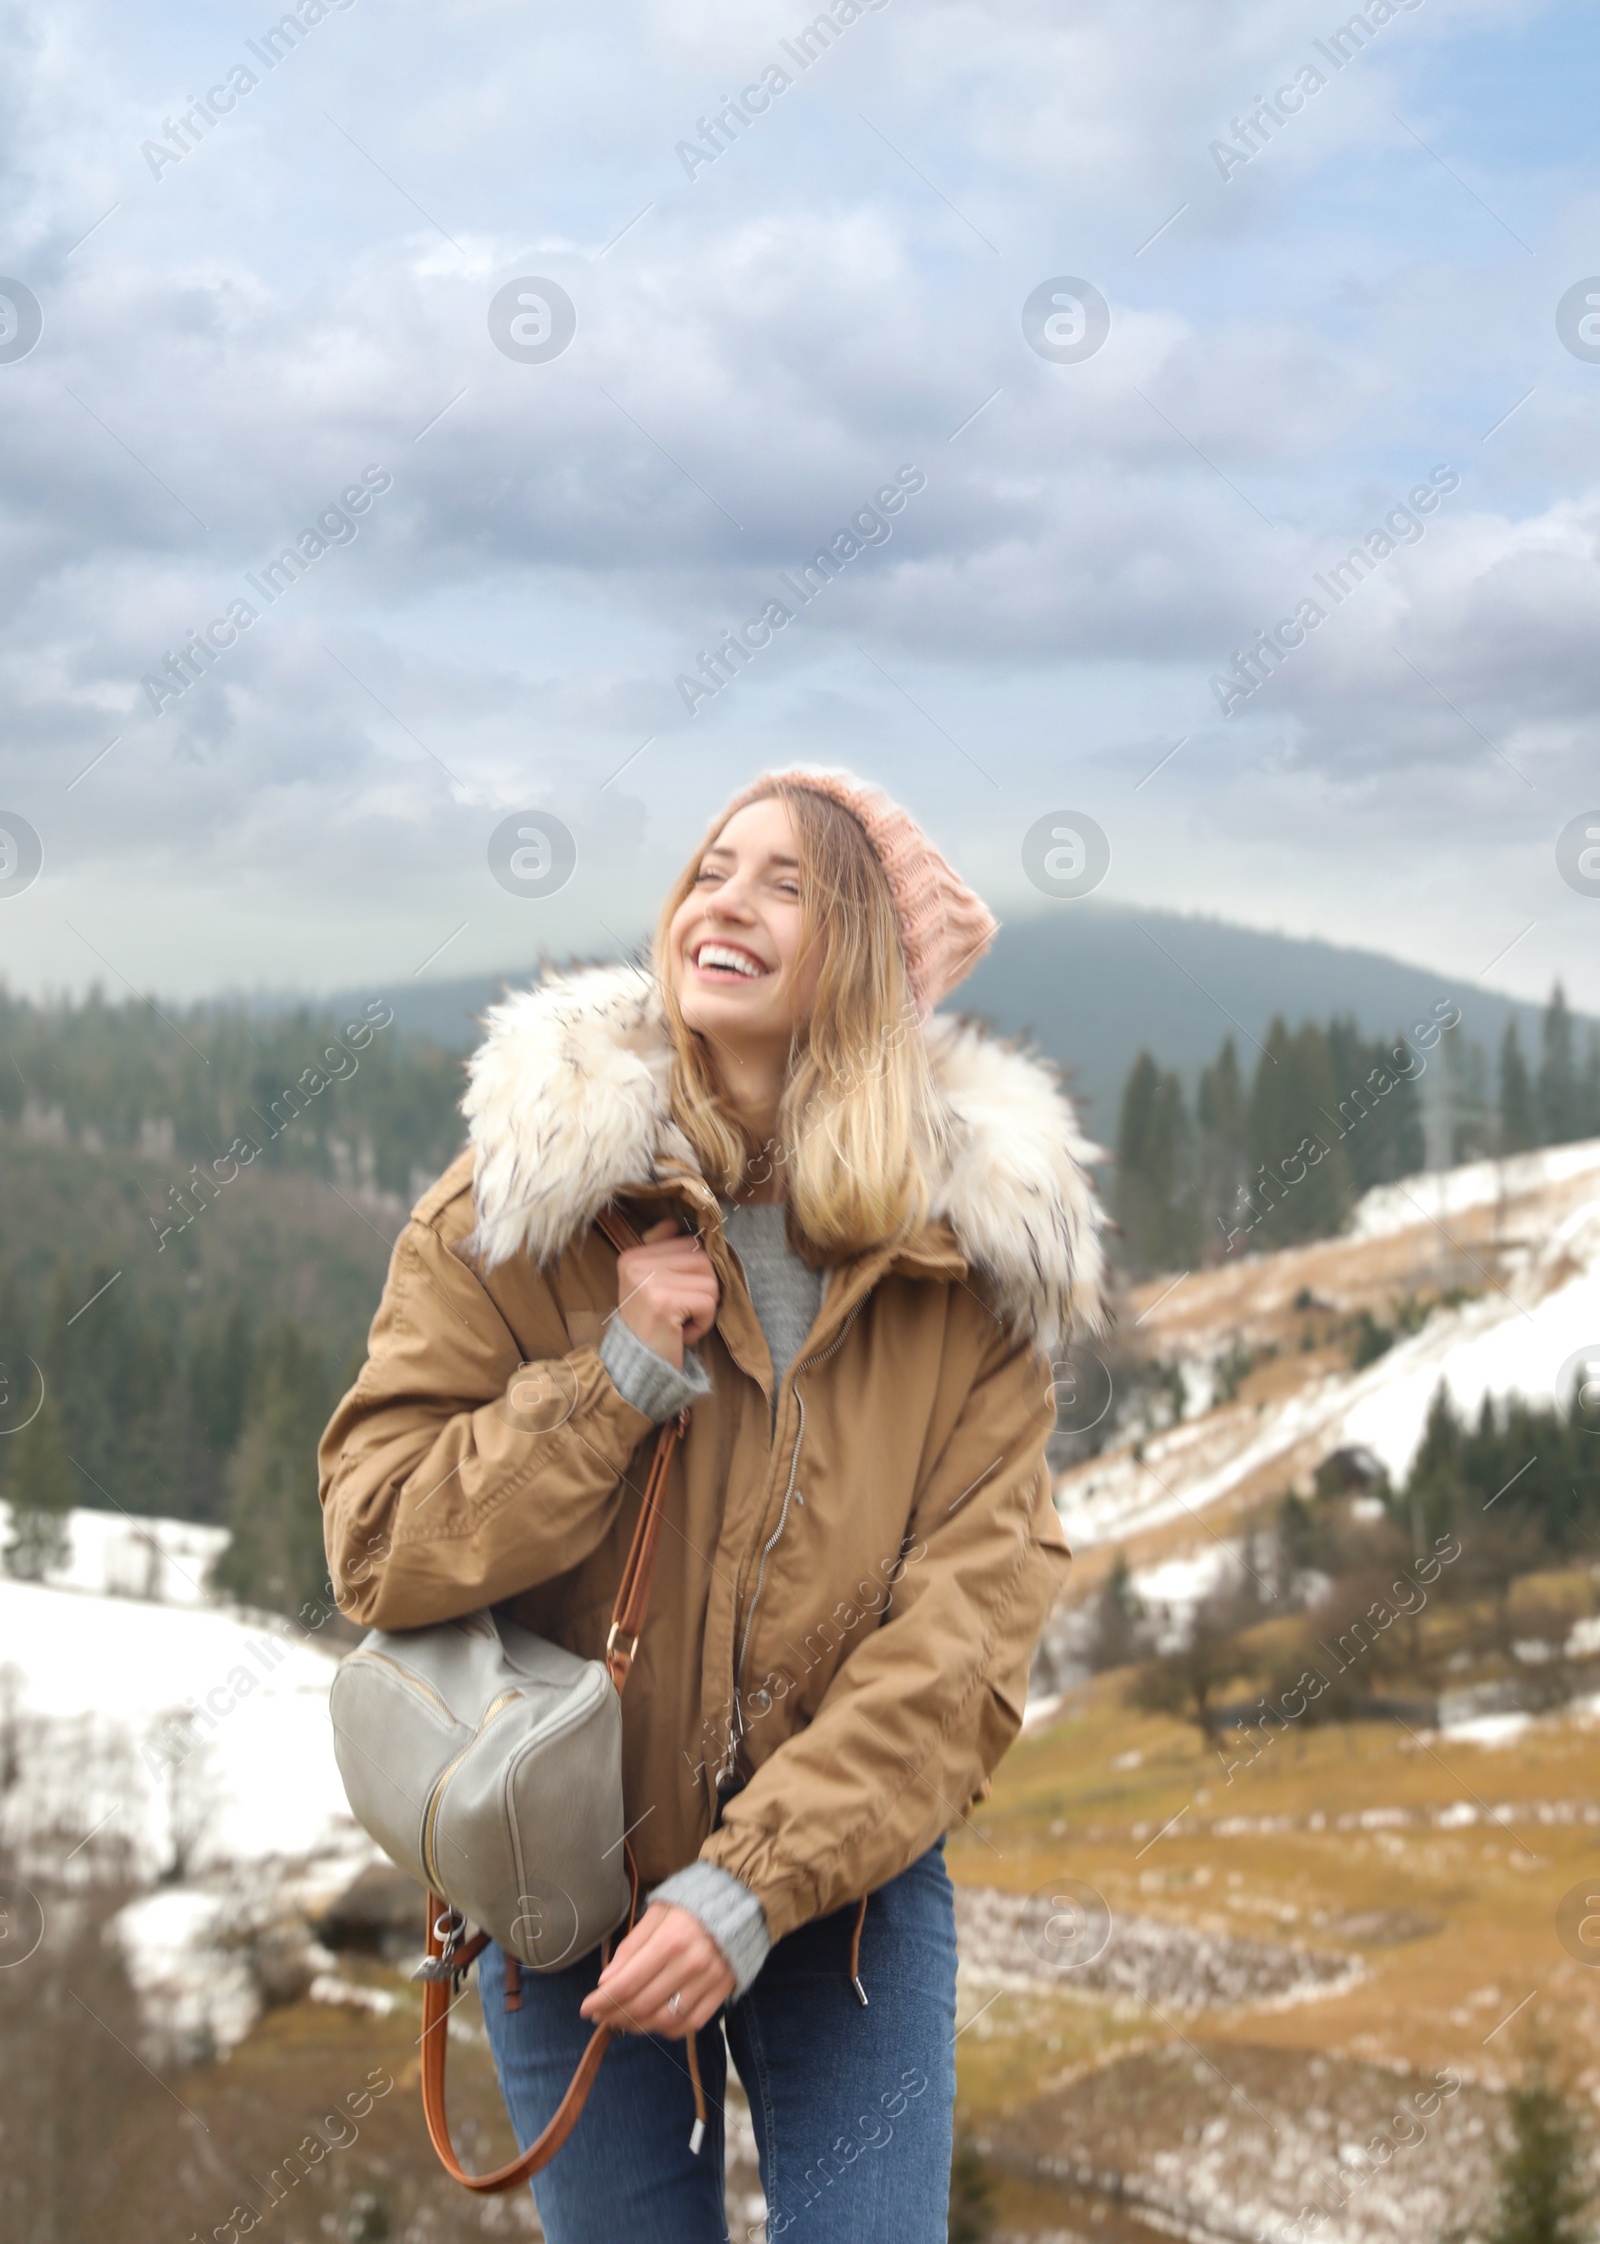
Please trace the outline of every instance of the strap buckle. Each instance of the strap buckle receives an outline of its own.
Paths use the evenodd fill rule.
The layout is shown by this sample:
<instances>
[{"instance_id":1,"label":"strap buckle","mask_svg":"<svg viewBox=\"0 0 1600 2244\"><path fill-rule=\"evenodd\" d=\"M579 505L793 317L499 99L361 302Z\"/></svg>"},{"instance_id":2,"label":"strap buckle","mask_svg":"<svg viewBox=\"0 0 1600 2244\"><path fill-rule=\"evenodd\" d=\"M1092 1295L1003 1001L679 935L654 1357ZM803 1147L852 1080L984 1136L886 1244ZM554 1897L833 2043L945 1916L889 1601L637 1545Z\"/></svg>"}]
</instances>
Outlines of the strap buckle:
<instances>
[{"instance_id":1,"label":"strap buckle","mask_svg":"<svg viewBox=\"0 0 1600 2244\"><path fill-rule=\"evenodd\" d=\"M627 1675L637 1651L638 1633L622 1628L620 1623L613 1621L609 1629L604 1655L605 1663L615 1679L619 1670L622 1676Z\"/></svg>"},{"instance_id":2,"label":"strap buckle","mask_svg":"<svg viewBox=\"0 0 1600 2244\"><path fill-rule=\"evenodd\" d=\"M432 1922L432 1935L441 1944L439 1953L425 1956L412 1975L413 1981L444 1981L458 1976L454 1959L462 1943L466 1928L465 1916L451 1905Z\"/></svg>"}]
</instances>

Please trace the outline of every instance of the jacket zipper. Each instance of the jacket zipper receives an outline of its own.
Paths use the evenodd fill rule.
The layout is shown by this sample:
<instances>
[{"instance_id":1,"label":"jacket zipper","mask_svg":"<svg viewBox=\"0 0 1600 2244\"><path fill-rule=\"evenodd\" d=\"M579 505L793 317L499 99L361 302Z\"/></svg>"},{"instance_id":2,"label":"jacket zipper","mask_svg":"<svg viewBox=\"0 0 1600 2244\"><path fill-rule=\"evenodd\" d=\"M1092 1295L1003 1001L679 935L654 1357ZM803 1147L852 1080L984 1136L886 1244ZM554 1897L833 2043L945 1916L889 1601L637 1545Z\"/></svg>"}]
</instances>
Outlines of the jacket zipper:
<instances>
[{"instance_id":1,"label":"jacket zipper","mask_svg":"<svg viewBox=\"0 0 1600 2244\"><path fill-rule=\"evenodd\" d=\"M799 1455L804 1433L805 1405L797 1383L800 1374L829 1359L842 1344L867 1297L864 1293L852 1307L830 1346L792 1369L790 1375L800 1419L792 1450L788 1482L776 1526L763 1548L755 1584L752 1591L735 1665L734 1722L721 1776L732 1774L737 1747L745 1732L741 1698L742 1674L757 1605L763 1584L768 1558L782 1534L795 1488Z\"/></svg>"}]
</instances>

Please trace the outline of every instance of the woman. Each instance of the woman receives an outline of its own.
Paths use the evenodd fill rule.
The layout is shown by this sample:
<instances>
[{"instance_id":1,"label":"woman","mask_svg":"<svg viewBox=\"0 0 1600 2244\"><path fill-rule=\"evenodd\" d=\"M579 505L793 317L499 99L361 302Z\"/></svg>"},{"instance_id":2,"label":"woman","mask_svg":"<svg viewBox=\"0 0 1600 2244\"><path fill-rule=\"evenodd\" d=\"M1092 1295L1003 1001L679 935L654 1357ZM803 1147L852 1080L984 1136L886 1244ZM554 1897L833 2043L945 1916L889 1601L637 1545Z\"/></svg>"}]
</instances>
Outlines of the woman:
<instances>
[{"instance_id":1,"label":"woman","mask_svg":"<svg viewBox=\"0 0 1600 2244\"><path fill-rule=\"evenodd\" d=\"M1091 1154L1047 1066L931 1009L993 939L997 923L900 807L846 773L765 774L723 812L662 906L651 975L615 966L574 972L497 1006L468 1072L469 1145L401 1232L364 1368L323 1437L322 1488L331 1576L353 1618L389 1629L431 1624L490 1604L584 1656L599 1657L658 1423L686 1406L650 1609L623 1709L624 1811L649 1906L615 1951L537 1975L489 1948L479 1993L507 2105L524 2147L551 2116L596 2021L622 2028L575 2132L532 2187L551 2244L724 2238L721 2109L727 2043L749 2096L773 2236L926 2244L945 2237L954 2081L955 1941L943 1836L981 1797L1021 1722L1031 1652L1068 1564L1043 1455L1053 1420L1049 1359L1073 1330L1101 1327L1098 1208L1082 1165ZM564 1404L533 1427L506 1400L521 1365L549 1361ZM714 2112L707 2142L691 2152L690 2033ZM592 1221L615 1198L643 1237L619 1258Z\"/></svg>"}]
</instances>

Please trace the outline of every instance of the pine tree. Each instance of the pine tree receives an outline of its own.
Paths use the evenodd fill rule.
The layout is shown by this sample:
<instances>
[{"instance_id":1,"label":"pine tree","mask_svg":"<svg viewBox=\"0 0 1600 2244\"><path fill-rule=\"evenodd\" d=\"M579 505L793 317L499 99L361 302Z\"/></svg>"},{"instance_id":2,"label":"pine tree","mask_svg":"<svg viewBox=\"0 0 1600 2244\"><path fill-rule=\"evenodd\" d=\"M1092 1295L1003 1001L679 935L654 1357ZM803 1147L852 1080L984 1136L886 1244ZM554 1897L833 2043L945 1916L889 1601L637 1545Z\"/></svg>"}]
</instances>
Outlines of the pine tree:
<instances>
[{"instance_id":1,"label":"pine tree","mask_svg":"<svg viewBox=\"0 0 1600 2244\"><path fill-rule=\"evenodd\" d=\"M1572 1021L1560 980L1556 980L1541 1025L1542 1053L1538 1084L1538 1111L1540 1143L1547 1144L1569 1143L1581 1134L1581 1096L1574 1055Z\"/></svg>"},{"instance_id":2,"label":"pine tree","mask_svg":"<svg viewBox=\"0 0 1600 2244\"><path fill-rule=\"evenodd\" d=\"M1196 1257L1192 1130L1180 1080L1175 1073L1162 1073L1148 1052L1141 1052L1127 1078L1121 1104L1117 1142L1116 1213L1125 1235L1125 1251L1130 1268L1141 1274L1192 1262Z\"/></svg>"},{"instance_id":3,"label":"pine tree","mask_svg":"<svg viewBox=\"0 0 1600 2244\"><path fill-rule=\"evenodd\" d=\"M182 1434L174 1409L175 1357L164 1318L151 1301L132 1290L132 1276L108 1262L95 1262L79 1280L64 1261L57 1275L46 1368L63 1402L63 1419L71 1452L117 1504L134 1513L168 1513L174 1508L173 1465Z\"/></svg>"},{"instance_id":4,"label":"pine tree","mask_svg":"<svg viewBox=\"0 0 1600 2244\"><path fill-rule=\"evenodd\" d=\"M292 1614L324 1598L327 1578L317 1486L316 1447L335 1400L328 1363L299 1325L288 1318L264 1331L255 1357L241 1438L228 1468L230 1544L214 1571L218 1585L243 1600Z\"/></svg>"},{"instance_id":5,"label":"pine tree","mask_svg":"<svg viewBox=\"0 0 1600 2244\"><path fill-rule=\"evenodd\" d=\"M1395 1088L1384 1103L1387 1122L1387 1155L1376 1182L1387 1182L1419 1172L1427 1165L1419 1072L1412 1074L1397 1073L1394 1066L1397 1056L1400 1068L1415 1067L1415 1055L1410 1053L1404 1034L1399 1032L1391 1042L1379 1050L1378 1057L1395 1075ZM1463 1046L1459 1051L1453 1041L1447 1047L1446 1073L1470 1075L1471 1059L1475 1053L1479 1074L1479 1105L1483 1105L1481 1091L1483 1056L1480 1046Z\"/></svg>"},{"instance_id":6,"label":"pine tree","mask_svg":"<svg viewBox=\"0 0 1600 2244\"><path fill-rule=\"evenodd\" d=\"M76 1496L75 1478L55 1401L47 1390L35 1415L16 1437L18 1454L10 1485L11 1525L4 1558L9 1571L18 1578L38 1581L70 1560L71 1542L68 1518Z\"/></svg>"},{"instance_id":7,"label":"pine tree","mask_svg":"<svg viewBox=\"0 0 1600 2244\"><path fill-rule=\"evenodd\" d=\"M1293 1594L1296 1577L1309 1573L1315 1568L1320 1549L1317 1524L1311 1504L1291 1490L1282 1497L1276 1524L1276 1571L1281 1592L1287 1597Z\"/></svg>"},{"instance_id":8,"label":"pine tree","mask_svg":"<svg viewBox=\"0 0 1600 2244\"><path fill-rule=\"evenodd\" d=\"M243 1304L236 1301L220 1331L214 1328L202 1334L193 1351L189 1373L198 1424L209 1447L222 1454L232 1449L238 1440L243 1424L251 1367L252 1337Z\"/></svg>"},{"instance_id":9,"label":"pine tree","mask_svg":"<svg viewBox=\"0 0 1600 2244\"><path fill-rule=\"evenodd\" d=\"M1441 1379L1432 1396L1421 1442L1413 1459L1410 1476L1411 1485L1456 1473L1459 1469L1465 1433L1449 1387Z\"/></svg>"},{"instance_id":10,"label":"pine tree","mask_svg":"<svg viewBox=\"0 0 1600 2244\"><path fill-rule=\"evenodd\" d=\"M1547 2053L1539 2051L1507 2098L1513 2138L1498 2157L1498 2200L1487 2234L1487 2244L1588 2244L1596 2232L1587 2215L1597 2193L1590 2173L1586 2129L1551 2077Z\"/></svg>"},{"instance_id":11,"label":"pine tree","mask_svg":"<svg viewBox=\"0 0 1600 2244\"><path fill-rule=\"evenodd\" d=\"M1388 1130L1387 1102L1377 1096L1365 1079L1382 1050L1363 1039L1354 1018L1334 1018L1326 1031L1329 1066L1341 1110L1336 1116L1331 1108L1319 1134L1329 1140L1339 1137L1350 1172L1353 1190L1359 1194L1381 1179L1384 1169Z\"/></svg>"},{"instance_id":12,"label":"pine tree","mask_svg":"<svg viewBox=\"0 0 1600 2244\"><path fill-rule=\"evenodd\" d=\"M1198 1145L1196 1190L1198 1227L1204 1248L1220 1256L1225 1250L1226 1233L1238 1216L1246 1169L1246 1105L1234 1041L1226 1039L1215 1063L1202 1071L1197 1096Z\"/></svg>"},{"instance_id":13,"label":"pine tree","mask_svg":"<svg viewBox=\"0 0 1600 2244\"><path fill-rule=\"evenodd\" d=\"M1119 1113L1113 1207L1124 1234L1124 1249L1132 1268L1144 1268L1144 1251L1150 1226L1148 1208L1150 1185L1148 1170L1153 1113L1159 1082L1159 1071L1151 1054L1141 1049L1124 1084Z\"/></svg>"},{"instance_id":14,"label":"pine tree","mask_svg":"<svg viewBox=\"0 0 1600 2244\"><path fill-rule=\"evenodd\" d=\"M1249 1187L1255 1241L1270 1248L1338 1232L1351 1203L1350 1168L1342 1140L1369 1123L1379 1096L1371 1089L1336 1090L1327 1034L1309 1022L1291 1037L1281 1016L1274 1018L1252 1084L1248 1121Z\"/></svg>"},{"instance_id":15,"label":"pine tree","mask_svg":"<svg viewBox=\"0 0 1600 2244\"><path fill-rule=\"evenodd\" d=\"M181 1415L188 1438L181 1484L184 1499L179 1515L211 1521L224 1519L227 1509L226 1468L242 1432L250 1382L254 1337L243 1304L236 1301L222 1325L204 1330L190 1350L185 1376L173 1384L174 1399L181 1399Z\"/></svg>"},{"instance_id":16,"label":"pine tree","mask_svg":"<svg viewBox=\"0 0 1600 2244\"><path fill-rule=\"evenodd\" d=\"M1483 1158L1493 1149L1487 1089L1487 1059L1482 1044L1457 1030L1439 1049L1448 1104L1449 1157L1456 1165Z\"/></svg>"},{"instance_id":17,"label":"pine tree","mask_svg":"<svg viewBox=\"0 0 1600 2244\"><path fill-rule=\"evenodd\" d=\"M1538 1125L1533 1092L1515 1023L1514 1018L1508 1022L1502 1042L1500 1058L1500 1102L1499 1151L1503 1156L1531 1149L1538 1141Z\"/></svg>"},{"instance_id":18,"label":"pine tree","mask_svg":"<svg viewBox=\"0 0 1600 2244\"><path fill-rule=\"evenodd\" d=\"M17 1436L34 1407L38 1392L38 1375L29 1352L28 1335L14 1269L8 1264L0 1267L0 1499L6 1498L14 1471Z\"/></svg>"},{"instance_id":19,"label":"pine tree","mask_svg":"<svg viewBox=\"0 0 1600 2244\"><path fill-rule=\"evenodd\" d=\"M1198 1258L1193 1175L1194 1159L1193 1127L1180 1077L1170 1070L1161 1076L1153 1118L1154 1183L1164 1209L1153 1261L1160 1268L1191 1267Z\"/></svg>"},{"instance_id":20,"label":"pine tree","mask_svg":"<svg viewBox=\"0 0 1600 2244\"><path fill-rule=\"evenodd\" d=\"M985 2161L974 2145L961 2140L956 2144L953 2155L947 2233L950 2244L979 2244L992 2233L994 2185Z\"/></svg>"},{"instance_id":21,"label":"pine tree","mask_svg":"<svg viewBox=\"0 0 1600 2244\"><path fill-rule=\"evenodd\" d=\"M1114 1556L1113 1565L1097 1597L1088 1656L1090 1667L1096 1671L1126 1665L1144 1654L1145 1609L1135 1588L1125 1552L1119 1548Z\"/></svg>"},{"instance_id":22,"label":"pine tree","mask_svg":"<svg viewBox=\"0 0 1600 2244\"><path fill-rule=\"evenodd\" d=\"M1585 1063L1580 1089L1580 1128L1584 1138L1600 1137L1600 1029L1590 1028Z\"/></svg>"},{"instance_id":23,"label":"pine tree","mask_svg":"<svg viewBox=\"0 0 1600 2244\"><path fill-rule=\"evenodd\" d=\"M1363 1038L1353 1017L1331 1020L1326 1035L1328 1060L1337 1094L1337 1107L1329 1113L1323 1135L1337 1138L1349 1167L1351 1191L1356 1194L1423 1169L1426 1160L1419 1083L1418 1055L1402 1030L1389 1040ZM1447 1064L1454 1055L1453 1045L1441 1048Z\"/></svg>"}]
</instances>

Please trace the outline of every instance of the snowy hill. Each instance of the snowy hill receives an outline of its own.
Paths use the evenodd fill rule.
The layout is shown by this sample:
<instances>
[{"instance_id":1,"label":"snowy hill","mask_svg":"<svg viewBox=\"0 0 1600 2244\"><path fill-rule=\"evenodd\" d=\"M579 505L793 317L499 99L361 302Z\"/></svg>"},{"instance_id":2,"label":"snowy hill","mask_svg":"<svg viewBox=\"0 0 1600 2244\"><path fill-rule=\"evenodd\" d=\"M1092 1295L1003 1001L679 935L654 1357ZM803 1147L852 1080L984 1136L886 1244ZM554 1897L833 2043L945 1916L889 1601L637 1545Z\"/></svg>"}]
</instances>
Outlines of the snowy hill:
<instances>
[{"instance_id":1,"label":"snowy hill","mask_svg":"<svg viewBox=\"0 0 1600 2244\"><path fill-rule=\"evenodd\" d=\"M1433 1308L1423 1325L1358 1373L1318 1351L1280 1356L1271 1368L1268 1393L1204 1408L1139 1443L1116 1447L1061 1477L1055 1494L1070 1541L1080 1551L1307 1480L1314 1466L1338 1447L1365 1446L1396 1480L1409 1467L1435 1391L1443 1382L1462 1411L1475 1412L1485 1394L1567 1402L1560 1383L1576 1353L1600 1345L1600 1140L1399 1181L1365 1196L1345 1236L1155 1282L1135 1292L1126 1322L1153 1354L1180 1366L1187 1389L1204 1403L1214 1390L1216 1367L1235 1344L1282 1350L1290 1339L1297 1300L1344 1315L1392 1316L1396 1302L1427 1289L1465 1297Z\"/></svg>"},{"instance_id":2,"label":"snowy hill","mask_svg":"<svg viewBox=\"0 0 1600 2244\"><path fill-rule=\"evenodd\" d=\"M114 1922L145 2015L151 2061L223 2051L246 2035L275 1991L359 1999L332 1971L335 1959L311 1940L308 1922L378 1857L350 1815L334 1761L326 1698L335 1660L272 1617L0 1579L0 1754L13 1780L0 1796L0 1838L17 1873L65 1885L132 1885L147 1889ZM183 1522L139 1522L190 1555ZM86 1535L69 1572L81 1572L99 1553Z\"/></svg>"},{"instance_id":3,"label":"snowy hill","mask_svg":"<svg viewBox=\"0 0 1600 2244\"><path fill-rule=\"evenodd\" d=\"M21 1776L5 1802L4 1835L25 1860L49 1838L76 1830L84 1847L116 1848L133 1876L153 1881L176 1867L198 1873L279 1856L287 1861L349 1853L354 1828L333 1760L327 1710L332 1659L267 1616L163 1605L0 1579L0 1674L13 1677L6 1719L21 1732ZM55 1732L55 1750L42 1750L45 1726Z\"/></svg>"},{"instance_id":4,"label":"snowy hill","mask_svg":"<svg viewBox=\"0 0 1600 2244\"><path fill-rule=\"evenodd\" d=\"M45 1580L52 1586L159 1603L199 1606L212 1601L208 1574L230 1539L227 1529L193 1522L78 1507L67 1515L68 1554L63 1564L47 1569ZM0 1548L9 1538L10 1506L0 1501Z\"/></svg>"},{"instance_id":5,"label":"snowy hill","mask_svg":"<svg viewBox=\"0 0 1600 2244\"><path fill-rule=\"evenodd\" d=\"M1364 1450L1397 1482L1408 1470L1435 1394L1443 1384L1464 1416L1474 1414L1485 1396L1567 1404L1574 1358L1600 1347L1600 1142L1590 1141L1402 1180L1365 1196L1344 1236L1216 1268L1157 1279L1134 1293L1123 1322L1147 1352L1180 1372L1186 1412L1174 1423L1114 1445L1057 1480L1056 1498L1071 1544L1081 1558L1113 1544L1133 1549L1133 1589L1155 1624L1161 1650L1184 1641L1196 1604L1241 1571L1241 1542L1227 1531L1234 1517L1294 1486L1307 1493L1316 1467L1336 1450ZM1351 1370L1343 1348L1301 1348L1304 1304L1337 1321L1365 1312L1388 1323L1400 1304L1428 1296L1435 1302L1422 1323L1362 1370ZM1069 1600L1050 1630L1053 1672L1064 1681L1079 1671L1089 1614ZM1225 1360L1244 1348L1259 1362L1237 1399L1226 1400ZM1030 1725L1050 1715L1053 1699L1030 1704ZM1099 1578L1086 1564L1084 1588Z\"/></svg>"}]
</instances>

